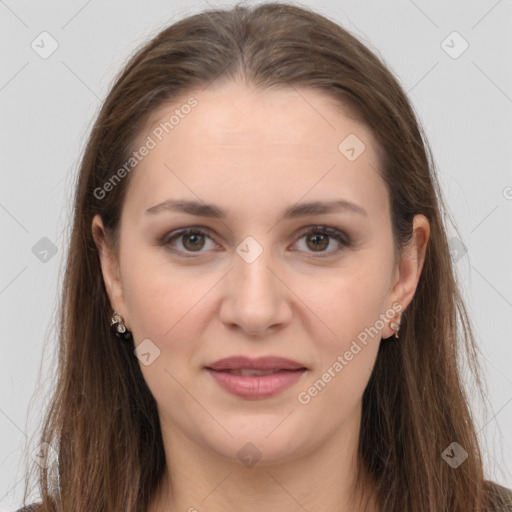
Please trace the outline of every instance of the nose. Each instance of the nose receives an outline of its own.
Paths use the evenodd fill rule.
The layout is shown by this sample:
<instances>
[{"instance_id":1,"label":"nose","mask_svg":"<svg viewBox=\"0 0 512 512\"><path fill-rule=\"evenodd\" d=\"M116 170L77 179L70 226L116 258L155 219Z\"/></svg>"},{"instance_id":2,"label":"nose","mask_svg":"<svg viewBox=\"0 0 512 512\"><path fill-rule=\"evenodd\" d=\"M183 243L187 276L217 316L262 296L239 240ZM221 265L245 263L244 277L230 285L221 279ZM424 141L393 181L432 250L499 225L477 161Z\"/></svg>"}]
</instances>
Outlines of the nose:
<instances>
[{"instance_id":1,"label":"nose","mask_svg":"<svg viewBox=\"0 0 512 512\"><path fill-rule=\"evenodd\" d=\"M268 251L264 251L256 260L249 263L236 253L234 260L234 267L226 277L224 295L219 314L222 322L231 329L238 329L251 336L263 336L272 333L288 324L292 317L292 308L291 301L293 294L283 278L279 273Z\"/></svg>"}]
</instances>

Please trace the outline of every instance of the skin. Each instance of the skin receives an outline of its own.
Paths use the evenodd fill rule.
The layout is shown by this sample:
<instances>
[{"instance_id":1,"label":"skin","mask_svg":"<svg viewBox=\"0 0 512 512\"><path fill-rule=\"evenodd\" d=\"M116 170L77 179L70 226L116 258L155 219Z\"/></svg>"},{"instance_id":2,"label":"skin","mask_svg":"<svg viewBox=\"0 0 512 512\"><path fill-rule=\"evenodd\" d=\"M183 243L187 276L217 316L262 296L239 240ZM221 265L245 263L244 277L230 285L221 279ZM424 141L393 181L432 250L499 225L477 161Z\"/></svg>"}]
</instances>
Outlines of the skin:
<instances>
[{"instance_id":1,"label":"skin","mask_svg":"<svg viewBox=\"0 0 512 512\"><path fill-rule=\"evenodd\" d=\"M363 510L352 502L363 393L371 374L381 339L395 334L388 322L307 405L298 402L298 393L308 389L351 345L358 335L399 302L404 311L413 297L419 279L429 235L429 223L423 215L416 215L412 243L398 260L394 260L388 193L380 175L376 142L369 128L335 109L332 100L319 91L286 89L261 92L242 82L226 82L193 94L199 103L135 168L122 212L119 260L106 242L100 216L94 218L92 228L111 305L123 317L136 346L148 338L161 352L150 365L139 365L158 406L167 463L166 476L148 511L243 511ZM294 386L270 398L254 400L241 399L222 390L203 367L221 358L241 354L251 357L275 355L297 360L309 369ZM346 211L282 220L283 209L300 202L343 198L366 209L366 216ZM222 220L169 211L150 216L145 210L170 198L202 201L225 209L228 217ZM349 235L354 243L335 254L340 242L328 237L328 246L320 250L301 229L319 225L331 226ZM197 226L210 228L204 239L176 238L171 246L193 257L179 256L157 243L161 237L178 229ZM367 147L359 157L350 162L337 148L349 134L355 134ZM256 260L248 264L235 249L249 235L264 249ZM155 112L141 136L141 142L160 121L167 120L184 101L165 105ZM248 468L236 455L250 441L262 455L256 465Z\"/></svg>"}]
</instances>

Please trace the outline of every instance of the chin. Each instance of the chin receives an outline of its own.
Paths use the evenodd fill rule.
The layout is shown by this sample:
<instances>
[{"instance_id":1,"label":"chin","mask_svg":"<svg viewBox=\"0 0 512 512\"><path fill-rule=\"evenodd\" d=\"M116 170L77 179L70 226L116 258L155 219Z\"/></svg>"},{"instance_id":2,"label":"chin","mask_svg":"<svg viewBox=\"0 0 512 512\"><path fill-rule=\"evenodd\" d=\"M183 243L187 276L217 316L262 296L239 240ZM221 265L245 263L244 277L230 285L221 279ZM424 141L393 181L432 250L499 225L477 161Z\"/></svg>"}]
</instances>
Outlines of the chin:
<instances>
[{"instance_id":1,"label":"chin","mask_svg":"<svg viewBox=\"0 0 512 512\"><path fill-rule=\"evenodd\" d=\"M246 414L237 421L225 422L223 425L233 438L222 429L216 429L214 436L212 431L204 432L202 444L206 444L213 451L232 462L248 467L259 466L271 466L291 461L308 451L308 441L307 432L315 432L314 424L309 430L303 423L299 429L295 429L289 418L285 419L286 415L280 414L277 422L274 414L263 420L259 414L259 420ZM315 449L311 445L310 450Z\"/></svg>"}]
</instances>

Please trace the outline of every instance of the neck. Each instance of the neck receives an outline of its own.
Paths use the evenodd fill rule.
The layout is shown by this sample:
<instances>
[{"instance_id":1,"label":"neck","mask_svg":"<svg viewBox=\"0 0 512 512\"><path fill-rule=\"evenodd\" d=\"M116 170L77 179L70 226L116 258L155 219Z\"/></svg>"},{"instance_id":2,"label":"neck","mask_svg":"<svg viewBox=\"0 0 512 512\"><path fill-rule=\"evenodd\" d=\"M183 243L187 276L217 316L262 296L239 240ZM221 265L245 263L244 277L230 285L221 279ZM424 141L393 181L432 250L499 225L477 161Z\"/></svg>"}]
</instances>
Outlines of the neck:
<instances>
[{"instance_id":1,"label":"neck","mask_svg":"<svg viewBox=\"0 0 512 512\"><path fill-rule=\"evenodd\" d=\"M200 512L205 509L211 512L229 512L243 510L247 512L258 512L262 510L270 512L315 510L319 511L354 512L377 512L377 508L371 496L371 488L367 479L361 488L356 488L356 470L359 464L357 451L359 434L360 416L356 415L355 422L343 425L325 444L312 447L307 451L277 463L249 467L225 458L185 437L178 431L170 429L163 430L165 451L168 464L160 487L151 500L148 512L168 512L181 511Z\"/></svg>"}]
</instances>

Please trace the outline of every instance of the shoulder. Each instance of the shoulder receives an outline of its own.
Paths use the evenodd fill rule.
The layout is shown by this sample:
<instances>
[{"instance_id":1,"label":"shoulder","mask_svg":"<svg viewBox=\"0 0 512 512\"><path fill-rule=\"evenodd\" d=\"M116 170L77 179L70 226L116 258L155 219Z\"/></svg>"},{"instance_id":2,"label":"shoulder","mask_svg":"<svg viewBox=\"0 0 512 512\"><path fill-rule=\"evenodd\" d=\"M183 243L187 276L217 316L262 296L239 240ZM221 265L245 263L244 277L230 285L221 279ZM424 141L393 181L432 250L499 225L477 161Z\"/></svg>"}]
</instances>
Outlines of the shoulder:
<instances>
[{"instance_id":1,"label":"shoulder","mask_svg":"<svg viewBox=\"0 0 512 512\"><path fill-rule=\"evenodd\" d=\"M41 512L42 508L42 504L40 503L34 503L30 505L29 505L17 510L16 512Z\"/></svg>"},{"instance_id":2,"label":"shoulder","mask_svg":"<svg viewBox=\"0 0 512 512\"><path fill-rule=\"evenodd\" d=\"M488 481L486 482L489 487L489 491L492 495L496 497L498 502L497 507L491 512L512 512L512 489L502 486L496 483L497 482Z\"/></svg>"}]
</instances>

